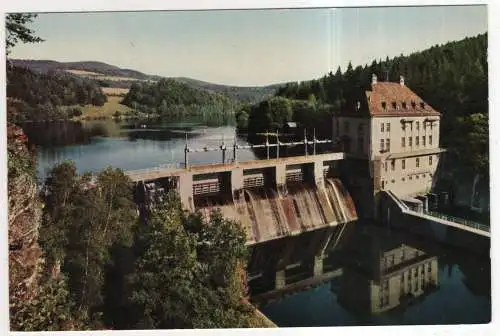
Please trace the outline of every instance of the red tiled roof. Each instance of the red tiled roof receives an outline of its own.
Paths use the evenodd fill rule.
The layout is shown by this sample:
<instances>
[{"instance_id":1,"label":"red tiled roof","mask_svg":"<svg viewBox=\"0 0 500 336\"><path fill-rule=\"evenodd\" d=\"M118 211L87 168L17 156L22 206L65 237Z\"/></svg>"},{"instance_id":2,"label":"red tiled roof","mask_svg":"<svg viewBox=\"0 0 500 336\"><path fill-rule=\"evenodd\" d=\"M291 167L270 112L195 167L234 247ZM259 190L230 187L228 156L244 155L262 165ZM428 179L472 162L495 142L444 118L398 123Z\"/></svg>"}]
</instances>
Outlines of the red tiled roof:
<instances>
[{"instance_id":1,"label":"red tiled roof","mask_svg":"<svg viewBox=\"0 0 500 336\"><path fill-rule=\"evenodd\" d=\"M441 115L406 86L399 83L389 82L378 82L371 85L372 89L371 91L366 91L366 96L368 104L369 114L372 116L400 116L431 115ZM402 106L405 102L406 107ZM385 109L383 105L385 102ZM424 104L422 108L422 103Z\"/></svg>"}]
</instances>

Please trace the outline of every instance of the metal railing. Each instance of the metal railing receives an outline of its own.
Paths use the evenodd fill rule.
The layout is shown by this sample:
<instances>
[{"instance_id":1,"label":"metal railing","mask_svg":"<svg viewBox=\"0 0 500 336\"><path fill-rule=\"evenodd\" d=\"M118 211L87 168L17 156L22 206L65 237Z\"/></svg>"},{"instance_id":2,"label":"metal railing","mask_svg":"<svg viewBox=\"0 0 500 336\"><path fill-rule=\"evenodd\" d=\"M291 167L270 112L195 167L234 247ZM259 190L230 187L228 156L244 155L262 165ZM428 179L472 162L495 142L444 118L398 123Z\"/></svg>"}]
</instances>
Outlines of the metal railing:
<instances>
[{"instance_id":1,"label":"metal railing","mask_svg":"<svg viewBox=\"0 0 500 336\"><path fill-rule=\"evenodd\" d=\"M132 170L126 171L125 174L130 176L131 175L138 175L150 173L158 172L170 169L172 170L181 169L185 166L181 163L170 163L168 164L164 164L154 167L142 169Z\"/></svg>"},{"instance_id":2,"label":"metal railing","mask_svg":"<svg viewBox=\"0 0 500 336\"><path fill-rule=\"evenodd\" d=\"M423 214L442 219L455 223L465 225L469 227L483 231L490 232L490 226L470 220L465 219L456 217L449 215L444 214L433 211L424 211Z\"/></svg>"}]
</instances>

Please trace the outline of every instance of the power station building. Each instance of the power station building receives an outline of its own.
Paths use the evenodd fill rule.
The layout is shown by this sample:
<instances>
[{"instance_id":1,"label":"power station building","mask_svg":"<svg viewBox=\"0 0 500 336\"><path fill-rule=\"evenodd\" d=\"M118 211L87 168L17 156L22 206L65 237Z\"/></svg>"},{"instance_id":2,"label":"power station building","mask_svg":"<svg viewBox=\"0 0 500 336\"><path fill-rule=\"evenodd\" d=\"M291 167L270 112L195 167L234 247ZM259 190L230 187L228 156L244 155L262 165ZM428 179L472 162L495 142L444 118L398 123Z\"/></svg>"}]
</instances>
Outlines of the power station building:
<instances>
[{"instance_id":1,"label":"power station building","mask_svg":"<svg viewBox=\"0 0 500 336\"><path fill-rule=\"evenodd\" d=\"M440 121L441 114L406 86L402 76L399 83L389 82L379 82L376 75L372 75L371 90L366 91L362 99L356 102L353 107L341 111L334 116L333 125L333 135L335 139L340 139L345 152L350 160L346 160L344 166L345 178L350 181L349 185L358 200L358 204L372 204L379 190L390 190L400 198L408 198L429 192L433 185L434 176L439 163L440 155L444 150L439 147ZM363 212L368 213L376 212L376 207L373 206Z\"/></svg>"}]
</instances>

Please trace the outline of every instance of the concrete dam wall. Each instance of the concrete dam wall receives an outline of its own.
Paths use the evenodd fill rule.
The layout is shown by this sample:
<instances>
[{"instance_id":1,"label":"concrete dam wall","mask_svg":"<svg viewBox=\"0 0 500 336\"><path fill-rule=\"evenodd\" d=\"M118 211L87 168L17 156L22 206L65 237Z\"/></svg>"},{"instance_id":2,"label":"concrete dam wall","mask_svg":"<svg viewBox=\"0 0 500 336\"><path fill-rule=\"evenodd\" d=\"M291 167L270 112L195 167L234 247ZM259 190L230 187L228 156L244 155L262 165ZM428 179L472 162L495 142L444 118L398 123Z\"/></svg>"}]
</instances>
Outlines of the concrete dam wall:
<instances>
[{"instance_id":1,"label":"concrete dam wall","mask_svg":"<svg viewBox=\"0 0 500 336\"><path fill-rule=\"evenodd\" d=\"M273 188L252 187L244 189L242 193L232 198L223 198L216 196L207 196L195 197L194 204L196 211L200 211L204 217L208 218L214 209L219 209L224 217L240 222L247 233L247 244L254 244L293 235L297 235L303 232L350 222L357 219L357 214L351 197L339 179L333 178L327 178L324 182L324 188L305 183L289 184L277 190Z\"/></svg>"},{"instance_id":2,"label":"concrete dam wall","mask_svg":"<svg viewBox=\"0 0 500 336\"><path fill-rule=\"evenodd\" d=\"M339 178L338 161L344 158L344 153L328 153L319 155L266 160L262 160L190 167L186 169L154 169L127 173L136 184L136 202L141 210L154 205L156 199L161 199L162 194L171 190L177 190L184 210L191 212L199 212L207 219L214 210L220 210L223 216L240 223L247 235L247 244L251 245L319 229L336 226L357 220L358 216L351 196Z\"/></svg>"}]
</instances>

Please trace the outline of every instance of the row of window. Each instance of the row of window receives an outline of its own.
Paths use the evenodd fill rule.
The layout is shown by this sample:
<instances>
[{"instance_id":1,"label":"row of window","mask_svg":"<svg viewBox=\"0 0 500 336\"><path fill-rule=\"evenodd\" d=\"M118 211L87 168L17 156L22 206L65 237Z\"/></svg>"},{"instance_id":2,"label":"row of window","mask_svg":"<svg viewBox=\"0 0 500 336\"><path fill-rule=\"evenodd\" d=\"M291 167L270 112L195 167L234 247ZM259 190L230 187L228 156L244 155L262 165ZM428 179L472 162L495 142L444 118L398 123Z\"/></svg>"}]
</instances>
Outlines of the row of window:
<instances>
[{"instance_id":1,"label":"row of window","mask_svg":"<svg viewBox=\"0 0 500 336\"><path fill-rule=\"evenodd\" d=\"M390 121L385 123L381 123L380 126L380 131L383 132L390 132L391 130L391 125ZM432 132L433 127L433 123L429 122L422 122L422 129L424 130L428 128L428 126ZM349 133L350 125L349 121L344 121L344 133ZM406 130L407 124L410 124L410 129L413 130L413 123L411 122L403 122L402 125L403 130ZM364 130L364 126L362 123L358 124L358 133L362 133ZM420 122L416 120L415 125L417 131L420 130Z\"/></svg>"},{"instance_id":2,"label":"row of window","mask_svg":"<svg viewBox=\"0 0 500 336\"><path fill-rule=\"evenodd\" d=\"M427 175L430 179L432 176L432 174L431 173L425 174L427 173L421 173L419 174L413 174L408 176L408 180L413 180L413 177L418 180L421 176L422 179L426 177ZM381 182L382 189L385 188L385 187L388 182L387 182L383 180ZM401 179L402 182L405 182L407 178L403 177ZM394 184L395 183L395 179L392 179L391 182L392 183Z\"/></svg>"},{"instance_id":3,"label":"row of window","mask_svg":"<svg viewBox=\"0 0 500 336\"><path fill-rule=\"evenodd\" d=\"M420 137L422 141L422 146L426 146L426 136L420 136L422 137L416 136L415 137L415 146L420 146ZM401 140L401 147L404 148L406 147L406 137L402 137ZM428 138L428 142L429 146L432 146L433 140L432 135L429 135ZM413 141L412 143L413 137L408 137L408 146L411 147L413 146Z\"/></svg>"},{"instance_id":4,"label":"row of window","mask_svg":"<svg viewBox=\"0 0 500 336\"><path fill-rule=\"evenodd\" d=\"M421 136L421 138L418 136L415 137L415 147L421 146L420 145L420 138L422 141L422 146L426 146L426 139L429 139L428 140L428 145L432 147L433 141L432 135L430 135L426 138L426 136ZM390 139L380 139L380 151L382 152L386 151L390 151ZM401 146L402 148L406 148L406 137L402 137L401 140ZM413 147L413 137L408 137L408 147Z\"/></svg>"},{"instance_id":5,"label":"row of window","mask_svg":"<svg viewBox=\"0 0 500 336\"><path fill-rule=\"evenodd\" d=\"M419 168L420 167L421 157L416 157L415 160L415 168ZM393 159L390 161L391 165L391 170L395 172L396 160L397 159ZM406 160L408 159L401 159L401 167L403 170L406 169ZM429 166L432 166L433 162L433 156L431 155L429 156L428 157L428 162ZM388 170L388 166L387 162L383 162L382 165L386 173Z\"/></svg>"},{"instance_id":6,"label":"row of window","mask_svg":"<svg viewBox=\"0 0 500 336\"><path fill-rule=\"evenodd\" d=\"M380 126L380 131L383 132L390 132L391 128L391 123L387 122L388 123L381 123ZM422 129L425 130L429 127L432 132L433 127L433 123L431 122L422 122ZM403 122L402 125L402 130L406 130L407 126L405 125L409 124L410 126L410 130L413 130L413 122ZM415 121L415 127L417 131L420 130L420 121ZM345 129L347 130L349 129L348 124L348 122L345 122Z\"/></svg>"},{"instance_id":7,"label":"row of window","mask_svg":"<svg viewBox=\"0 0 500 336\"><path fill-rule=\"evenodd\" d=\"M400 109L400 105L395 101L392 101L392 108L395 109L399 110ZM401 106L403 109L407 109L408 107L407 102L403 101L401 102ZM384 101L383 102L382 100L381 105L384 110L387 108L387 103ZM416 102L415 101L411 101L411 105L414 110L416 106ZM420 102L420 106L423 110L425 108L425 104L424 102Z\"/></svg>"}]
</instances>

